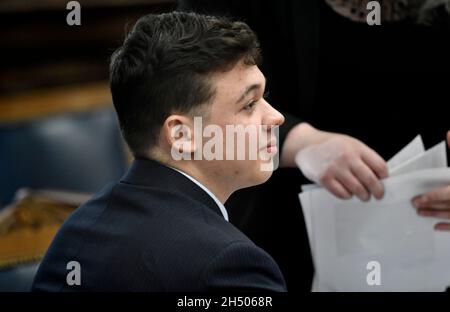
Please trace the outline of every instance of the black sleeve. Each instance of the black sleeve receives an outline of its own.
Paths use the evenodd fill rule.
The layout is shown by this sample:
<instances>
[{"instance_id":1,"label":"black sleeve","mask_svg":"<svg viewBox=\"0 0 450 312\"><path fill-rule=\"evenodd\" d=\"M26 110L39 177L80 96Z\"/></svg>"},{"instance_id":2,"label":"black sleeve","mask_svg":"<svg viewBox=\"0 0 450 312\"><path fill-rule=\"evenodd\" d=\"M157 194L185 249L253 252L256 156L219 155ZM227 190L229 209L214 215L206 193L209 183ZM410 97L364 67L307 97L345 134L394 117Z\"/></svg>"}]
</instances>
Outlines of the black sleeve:
<instances>
[{"instance_id":1,"label":"black sleeve","mask_svg":"<svg viewBox=\"0 0 450 312\"><path fill-rule=\"evenodd\" d=\"M281 152L283 147L286 138L289 132L292 128L298 124L303 122L304 121L291 114L283 111L281 111L285 118L285 122L280 126L279 133L279 139L280 143L279 146Z\"/></svg>"},{"instance_id":2,"label":"black sleeve","mask_svg":"<svg viewBox=\"0 0 450 312\"><path fill-rule=\"evenodd\" d=\"M264 291L285 292L287 291L283 276L278 266L275 262L268 254L258 247L246 242L237 241L232 243L216 256L209 264L203 272L201 278L206 291L221 291L225 290L242 291Z\"/></svg>"}]
</instances>

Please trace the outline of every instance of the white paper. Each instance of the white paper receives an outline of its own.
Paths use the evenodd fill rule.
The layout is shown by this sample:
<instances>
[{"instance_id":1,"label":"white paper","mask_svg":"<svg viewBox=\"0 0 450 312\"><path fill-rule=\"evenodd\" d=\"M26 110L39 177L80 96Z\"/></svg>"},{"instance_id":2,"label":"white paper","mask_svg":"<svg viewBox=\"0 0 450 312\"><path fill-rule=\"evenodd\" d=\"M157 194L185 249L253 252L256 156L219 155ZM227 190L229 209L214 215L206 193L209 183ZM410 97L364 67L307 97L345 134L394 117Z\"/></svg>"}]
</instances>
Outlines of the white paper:
<instances>
[{"instance_id":1,"label":"white paper","mask_svg":"<svg viewBox=\"0 0 450 312\"><path fill-rule=\"evenodd\" d=\"M395 156L391 162L390 177L384 180L385 196L381 201L373 199L365 204L356 198L349 200L340 200L323 188L306 188L300 195L304 215L316 273L312 291L444 291L450 284L450 233L435 231L433 227L439 220L432 218L419 217L411 204L411 199L415 196L445 185L450 184L450 169L446 167L446 151L444 141L424 153L421 138L417 136L411 143ZM377 261L380 265L381 285L370 286L366 279L368 274L367 265L370 261Z\"/></svg>"},{"instance_id":2,"label":"white paper","mask_svg":"<svg viewBox=\"0 0 450 312\"><path fill-rule=\"evenodd\" d=\"M414 157L420 155L425 152L425 149L421 135L417 135L414 139L399 152L390 159L387 163L388 168L391 175L394 168L404 163Z\"/></svg>"}]
</instances>

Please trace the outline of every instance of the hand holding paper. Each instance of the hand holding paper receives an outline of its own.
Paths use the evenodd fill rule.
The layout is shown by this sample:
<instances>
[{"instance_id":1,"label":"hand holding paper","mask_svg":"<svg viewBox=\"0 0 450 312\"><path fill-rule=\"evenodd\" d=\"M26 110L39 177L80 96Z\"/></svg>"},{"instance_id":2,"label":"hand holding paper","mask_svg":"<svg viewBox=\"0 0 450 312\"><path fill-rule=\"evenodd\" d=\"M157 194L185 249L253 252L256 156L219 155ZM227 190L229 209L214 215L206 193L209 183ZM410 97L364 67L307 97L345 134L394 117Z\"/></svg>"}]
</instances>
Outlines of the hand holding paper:
<instances>
[{"instance_id":1,"label":"hand holding paper","mask_svg":"<svg viewBox=\"0 0 450 312\"><path fill-rule=\"evenodd\" d=\"M307 178L323 186L336 196L343 199L348 199L355 195L363 201L368 201L372 194L378 199L382 198L384 194L384 189L380 180L387 177L387 167L385 162L378 154L363 143L351 137L343 135L335 135L318 144L309 146L300 151L296 156L296 162L299 167Z\"/></svg>"},{"instance_id":2,"label":"hand holding paper","mask_svg":"<svg viewBox=\"0 0 450 312\"><path fill-rule=\"evenodd\" d=\"M418 210L419 215L429 217L445 218L450 220L450 184L432 191L422 195L418 196L413 199L413 204ZM450 223L441 222L435 225L435 229L440 230L445 230L450 231ZM450 131L448 131L447 136L447 143L450 148Z\"/></svg>"},{"instance_id":3,"label":"hand holding paper","mask_svg":"<svg viewBox=\"0 0 450 312\"><path fill-rule=\"evenodd\" d=\"M345 200L338 199L322 187L306 187L300 196L308 232L316 273L313 291L443 291L450 283L450 234L435 231L434 226L440 219L419 217L410 200L418 195L435 191L450 185L450 170L447 166L445 141L425 152L420 136L419 136L388 162L390 177L383 181L386 193L382 200L363 202L357 199ZM367 278L369 263L378 263L380 267L380 283L375 285L368 284Z\"/></svg>"}]
</instances>

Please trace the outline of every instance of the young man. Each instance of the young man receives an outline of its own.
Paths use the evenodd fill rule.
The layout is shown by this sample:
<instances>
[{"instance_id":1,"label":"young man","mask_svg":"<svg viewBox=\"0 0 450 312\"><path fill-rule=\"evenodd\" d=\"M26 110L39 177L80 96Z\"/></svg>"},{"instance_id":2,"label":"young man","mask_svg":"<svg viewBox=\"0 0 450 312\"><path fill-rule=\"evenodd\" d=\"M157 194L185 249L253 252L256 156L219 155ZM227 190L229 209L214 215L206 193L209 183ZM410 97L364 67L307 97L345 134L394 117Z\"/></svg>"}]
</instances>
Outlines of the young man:
<instances>
[{"instance_id":1,"label":"young man","mask_svg":"<svg viewBox=\"0 0 450 312\"><path fill-rule=\"evenodd\" d=\"M286 291L284 279L275 261L230 223L223 204L235 190L265 182L272 174L267 168L277 150L273 128L283 123L284 117L264 100L265 79L258 67L259 57L259 45L255 35L246 24L225 19L189 13L174 13L144 16L136 24L121 46L113 55L110 68L111 92L123 135L136 159L121 181L107 186L90 201L76 210L63 225L46 254L33 284L33 289L40 291L175 291L252 290ZM228 127L242 127L255 130L246 132L243 141L216 137L227 134ZM256 157L251 153L256 141L263 144L257 144ZM216 145L203 137L212 138L213 131Z\"/></svg>"}]
</instances>

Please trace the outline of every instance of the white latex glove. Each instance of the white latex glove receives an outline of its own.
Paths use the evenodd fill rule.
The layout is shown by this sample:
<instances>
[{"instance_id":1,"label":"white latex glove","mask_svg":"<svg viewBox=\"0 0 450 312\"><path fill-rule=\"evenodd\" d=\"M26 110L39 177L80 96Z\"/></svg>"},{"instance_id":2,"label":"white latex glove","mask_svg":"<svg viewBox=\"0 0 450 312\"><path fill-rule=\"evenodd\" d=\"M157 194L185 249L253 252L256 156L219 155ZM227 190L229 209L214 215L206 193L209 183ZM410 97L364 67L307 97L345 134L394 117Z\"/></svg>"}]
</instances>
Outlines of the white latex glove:
<instances>
[{"instance_id":1,"label":"white latex glove","mask_svg":"<svg viewBox=\"0 0 450 312\"><path fill-rule=\"evenodd\" d=\"M295 161L306 177L312 181L323 186L339 198L348 199L355 195L363 201L368 201L372 193L376 199L381 199L384 195L384 188L380 180L388 176L388 172L386 162L374 151L360 141L349 136L338 134L327 133L328 137L321 142L316 144L311 144L303 148L296 154Z\"/></svg>"}]
</instances>

